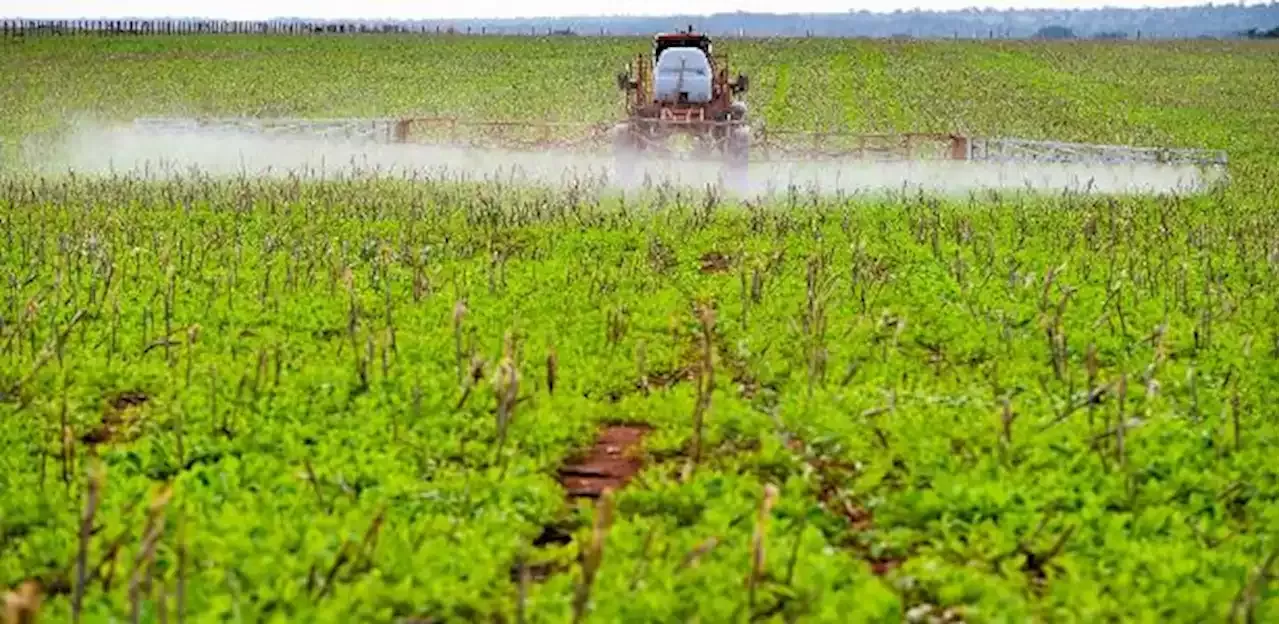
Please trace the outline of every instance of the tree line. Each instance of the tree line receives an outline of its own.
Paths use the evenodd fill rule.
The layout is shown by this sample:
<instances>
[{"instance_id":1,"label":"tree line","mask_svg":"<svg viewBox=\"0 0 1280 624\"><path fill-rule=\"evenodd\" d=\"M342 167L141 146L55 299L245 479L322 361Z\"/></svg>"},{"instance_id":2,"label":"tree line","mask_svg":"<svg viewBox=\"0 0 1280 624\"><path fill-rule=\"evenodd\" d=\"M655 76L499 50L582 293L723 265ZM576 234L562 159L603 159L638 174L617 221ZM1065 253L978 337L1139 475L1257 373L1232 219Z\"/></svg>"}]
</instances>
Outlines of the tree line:
<instances>
[{"instance_id":1,"label":"tree line","mask_svg":"<svg viewBox=\"0 0 1280 624\"><path fill-rule=\"evenodd\" d=\"M721 37L795 37L965 38L970 39L1069 38L1187 38L1208 37L1275 38L1280 2L1267 3L1131 9L1113 8L1090 9L1020 10L975 9L948 11L897 10L890 12L851 11L844 13L784 14L735 12L706 15L676 15L660 17L569 17L445 20L423 19L395 20L377 19L332 21L287 17L258 21L232 21L195 18L34 20L17 18L0 19L0 33L7 36L66 35L93 33L124 34L367 34L372 33L560 36L575 35L645 36L693 25L697 30Z\"/></svg>"}]
</instances>

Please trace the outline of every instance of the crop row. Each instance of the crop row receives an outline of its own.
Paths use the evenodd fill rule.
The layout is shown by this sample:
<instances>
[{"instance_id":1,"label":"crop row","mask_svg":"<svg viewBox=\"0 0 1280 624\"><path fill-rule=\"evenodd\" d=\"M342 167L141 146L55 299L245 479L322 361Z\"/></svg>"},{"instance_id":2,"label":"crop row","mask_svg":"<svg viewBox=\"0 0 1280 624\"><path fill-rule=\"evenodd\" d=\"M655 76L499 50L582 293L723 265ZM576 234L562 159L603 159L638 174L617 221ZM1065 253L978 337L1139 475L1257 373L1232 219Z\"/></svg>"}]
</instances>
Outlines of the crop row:
<instances>
[{"instance_id":1,"label":"crop row","mask_svg":"<svg viewBox=\"0 0 1280 624\"><path fill-rule=\"evenodd\" d=\"M1275 301L1268 295L1277 277L1274 216L1212 197L1184 200L995 197L976 205L917 199L853 206L797 197L795 206L743 207L698 197L607 200L552 191L384 182L305 184L245 180L164 183L13 181L3 190L3 444L0 583L42 579L50 618L157 617L160 608L195 618L433 617L563 619L580 607L599 619L723 617L732 612L843 622L948 613L968 619L1220 619L1233 610L1275 616L1267 573L1275 552ZM554 472L606 422L646 422L645 469L612 499L611 524L594 527L592 506L566 506ZM779 492L759 521L767 485ZM533 547L549 531L567 539ZM593 560L589 600L580 597Z\"/></svg>"}]
</instances>

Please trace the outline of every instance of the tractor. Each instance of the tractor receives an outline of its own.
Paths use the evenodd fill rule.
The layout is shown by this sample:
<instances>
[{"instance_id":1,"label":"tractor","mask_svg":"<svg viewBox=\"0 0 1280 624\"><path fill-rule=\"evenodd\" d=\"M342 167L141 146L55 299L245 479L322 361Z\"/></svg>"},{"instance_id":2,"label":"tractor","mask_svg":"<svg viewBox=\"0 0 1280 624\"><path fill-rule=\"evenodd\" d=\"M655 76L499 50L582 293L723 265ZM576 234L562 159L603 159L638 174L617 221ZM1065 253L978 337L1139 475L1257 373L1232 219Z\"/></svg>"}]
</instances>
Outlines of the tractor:
<instances>
[{"instance_id":1,"label":"tractor","mask_svg":"<svg viewBox=\"0 0 1280 624\"><path fill-rule=\"evenodd\" d=\"M651 54L638 54L628 71L617 73L617 87L625 93L626 119L613 127L610 132L615 158L623 162L643 154L669 157L681 155L673 146L675 137L687 137L691 143L693 158L713 158L718 154L726 162L739 167L746 166L751 139L746 103L738 97L748 90L748 76L740 74L731 80L726 57L714 54L711 40L706 34L695 32L691 25L686 31L659 34L654 37Z\"/></svg>"}]
</instances>

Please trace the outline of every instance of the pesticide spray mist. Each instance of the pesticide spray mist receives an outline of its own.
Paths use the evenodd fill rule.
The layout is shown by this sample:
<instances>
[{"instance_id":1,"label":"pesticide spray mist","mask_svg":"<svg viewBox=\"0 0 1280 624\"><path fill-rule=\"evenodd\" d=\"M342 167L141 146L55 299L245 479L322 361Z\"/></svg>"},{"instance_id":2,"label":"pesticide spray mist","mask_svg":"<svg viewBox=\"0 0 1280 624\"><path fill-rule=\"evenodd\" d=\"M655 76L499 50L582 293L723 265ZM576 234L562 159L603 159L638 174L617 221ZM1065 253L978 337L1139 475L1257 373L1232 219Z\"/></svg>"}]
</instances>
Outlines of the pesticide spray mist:
<instances>
[{"instance_id":1,"label":"pesticide spray mist","mask_svg":"<svg viewBox=\"0 0 1280 624\"><path fill-rule=\"evenodd\" d=\"M1147 163L1087 164L944 161L885 162L846 160L751 162L745 174L733 174L721 163L636 157L624 173L617 170L612 155L550 150L536 152L470 148L438 144L403 144L312 136L271 136L244 130L212 130L81 124L29 162L44 174L73 172L79 175L124 175L158 179L192 175L331 179L375 176L464 181L496 181L550 185L594 183L602 190L635 190L655 186L705 188L714 187L726 194L755 198L796 191L848 196L906 192L958 196L981 191L1017 191L1083 194L1185 194L1203 191L1210 182L1196 166Z\"/></svg>"}]
</instances>

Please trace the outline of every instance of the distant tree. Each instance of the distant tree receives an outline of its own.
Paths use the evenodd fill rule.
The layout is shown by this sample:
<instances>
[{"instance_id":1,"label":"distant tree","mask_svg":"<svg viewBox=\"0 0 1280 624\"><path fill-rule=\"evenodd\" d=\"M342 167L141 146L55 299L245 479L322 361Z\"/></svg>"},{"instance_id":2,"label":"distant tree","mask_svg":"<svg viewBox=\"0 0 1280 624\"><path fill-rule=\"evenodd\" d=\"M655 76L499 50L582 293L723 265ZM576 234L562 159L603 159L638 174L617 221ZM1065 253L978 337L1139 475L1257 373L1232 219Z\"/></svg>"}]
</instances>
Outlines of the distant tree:
<instances>
[{"instance_id":1,"label":"distant tree","mask_svg":"<svg viewBox=\"0 0 1280 624\"><path fill-rule=\"evenodd\" d=\"M1072 39L1076 37L1073 30L1067 27L1056 25L1041 27L1033 36L1035 39Z\"/></svg>"},{"instance_id":2,"label":"distant tree","mask_svg":"<svg viewBox=\"0 0 1280 624\"><path fill-rule=\"evenodd\" d=\"M1107 40L1120 40L1127 39L1128 37L1127 33L1120 31L1107 31L1098 33L1093 36L1094 39Z\"/></svg>"},{"instance_id":3,"label":"distant tree","mask_svg":"<svg viewBox=\"0 0 1280 624\"><path fill-rule=\"evenodd\" d=\"M1255 27L1249 29L1242 34L1250 39L1271 39L1280 38L1280 27L1270 29L1265 31Z\"/></svg>"}]
</instances>

